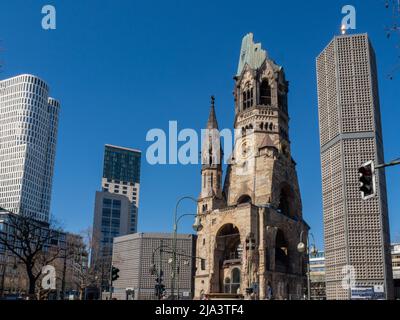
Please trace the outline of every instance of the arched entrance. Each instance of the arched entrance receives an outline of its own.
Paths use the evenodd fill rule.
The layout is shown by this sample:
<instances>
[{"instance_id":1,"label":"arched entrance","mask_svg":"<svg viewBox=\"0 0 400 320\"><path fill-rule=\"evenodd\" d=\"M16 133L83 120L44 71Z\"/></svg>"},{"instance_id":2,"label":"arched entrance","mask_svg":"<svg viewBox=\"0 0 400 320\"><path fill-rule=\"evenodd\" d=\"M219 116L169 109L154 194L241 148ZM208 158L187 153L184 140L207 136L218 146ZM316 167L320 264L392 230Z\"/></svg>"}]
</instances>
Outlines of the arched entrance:
<instances>
[{"instance_id":1,"label":"arched entrance","mask_svg":"<svg viewBox=\"0 0 400 320\"><path fill-rule=\"evenodd\" d=\"M214 270L213 293L231 293L236 294L240 288L241 258L242 248L240 240L240 233L237 227L232 224L226 224L220 228L216 236L216 244L214 256Z\"/></svg>"}]
</instances>

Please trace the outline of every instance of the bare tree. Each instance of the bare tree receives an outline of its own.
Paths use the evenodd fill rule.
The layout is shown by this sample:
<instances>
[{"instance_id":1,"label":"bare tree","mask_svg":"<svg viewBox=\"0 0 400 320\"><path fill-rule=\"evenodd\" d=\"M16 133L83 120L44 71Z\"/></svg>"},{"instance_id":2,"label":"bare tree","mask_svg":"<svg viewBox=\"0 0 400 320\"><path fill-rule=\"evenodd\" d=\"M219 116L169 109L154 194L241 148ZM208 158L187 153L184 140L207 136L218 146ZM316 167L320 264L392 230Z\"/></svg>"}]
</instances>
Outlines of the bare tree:
<instances>
[{"instance_id":1,"label":"bare tree","mask_svg":"<svg viewBox=\"0 0 400 320\"><path fill-rule=\"evenodd\" d=\"M1 214L3 218L2 227L0 230L0 246L16 257L24 266L28 279L29 287L28 292L34 299L36 285L41 275L42 267L55 261L60 256L63 249L60 243L60 237L62 230L53 224L55 223L45 224L28 217L11 213Z\"/></svg>"},{"instance_id":2,"label":"bare tree","mask_svg":"<svg viewBox=\"0 0 400 320\"><path fill-rule=\"evenodd\" d=\"M73 290L78 290L81 301L83 298L85 288L88 286L89 280L90 275L88 267L88 249L83 237L79 235L73 234L66 234L66 249L62 257L63 262L62 283L62 294L64 295L66 288Z\"/></svg>"},{"instance_id":3,"label":"bare tree","mask_svg":"<svg viewBox=\"0 0 400 320\"><path fill-rule=\"evenodd\" d=\"M88 255L90 259L87 276L88 276L87 282L88 286L95 287L100 289L104 286L109 277L109 269L108 264L101 255L101 253L99 257L100 249L100 242L94 233L92 228L90 227L81 232L88 251Z\"/></svg>"}]
</instances>

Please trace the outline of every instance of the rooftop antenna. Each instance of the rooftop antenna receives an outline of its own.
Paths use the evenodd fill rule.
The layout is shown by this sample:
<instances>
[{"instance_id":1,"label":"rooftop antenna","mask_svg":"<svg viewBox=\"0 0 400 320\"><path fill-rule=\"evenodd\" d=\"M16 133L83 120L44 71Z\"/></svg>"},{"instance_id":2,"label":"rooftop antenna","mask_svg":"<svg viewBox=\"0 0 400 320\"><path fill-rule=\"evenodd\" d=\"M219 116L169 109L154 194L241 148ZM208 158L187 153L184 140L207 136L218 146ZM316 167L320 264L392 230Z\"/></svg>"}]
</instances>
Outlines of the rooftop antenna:
<instances>
[{"instance_id":1,"label":"rooftop antenna","mask_svg":"<svg viewBox=\"0 0 400 320\"><path fill-rule=\"evenodd\" d=\"M344 35L346 34L346 25L342 24L341 27L341 34Z\"/></svg>"}]
</instances>

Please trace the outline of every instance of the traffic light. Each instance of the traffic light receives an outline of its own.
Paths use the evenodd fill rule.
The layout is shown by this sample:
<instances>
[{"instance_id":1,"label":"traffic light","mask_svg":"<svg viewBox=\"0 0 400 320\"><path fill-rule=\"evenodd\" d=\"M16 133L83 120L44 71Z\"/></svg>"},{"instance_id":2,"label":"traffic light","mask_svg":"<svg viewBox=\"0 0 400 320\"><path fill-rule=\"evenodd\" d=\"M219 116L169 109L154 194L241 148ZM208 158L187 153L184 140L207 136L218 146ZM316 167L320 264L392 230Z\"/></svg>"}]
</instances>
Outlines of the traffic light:
<instances>
[{"instance_id":1,"label":"traffic light","mask_svg":"<svg viewBox=\"0 0 400 320\"><path fill-rule=\"evenodd\" d=\"M155 286L155 292L154 292L156 297L160 298L160 284L157 283Z\"/></svg>"},{"instance_id":2,"label":"traffic light","mask_svg":"<svg viewBox=\"0 0 400 320\"><path fill-rule=\"evenodd\" d=\"M369 161L360 167L358 171L359 173L359 178L360 186L359 190L361 191L362 199L366 200L375 196L376 192L375 178L374 169L374 165L373 161Z\"/></svg>"},{"instance_id":3,"label":"traffic light","mask_svg":"<svg viewBox=\"0 0 400 320\"><path fill-rule=\"evenodd\" d=\"M165 287L165 285L164 284L160 284L160 295L162 296L166 290Z\"/></svg>"},{"instance_id":4,"label":"traffic light","mask_svg":"<svg viewBox=\"0 0 400 320\"><path fill-rule=\"evenodd\" d=\"M250 295L251 294L255 291L254 290L253 288L246 288L246 294Z\"/></svg>"},{"instance_id":5,"label":"traffic light","mask_svg":"<svg viewBox=\"0 0 400 320\"><path fill-rule=\"evenodd\" d=\"M113 266L112 269L112 280L113 282L117 280L119 277L119 271L121 271L117 268Z\"/></svg>"},{"instance_id":6,"label":"traffic light","mask_svg":"<svg viewBox=\"0 0 400 320\"><path fill-rule=\"evenodd\" d=\"M161 299L161 298L165 291L165 286L162 282L163 280L162 276L160 277L158 277L154 280L156 281L155 290L155 295L159 298L157 299Z\"/></svg>"}]
</instances>

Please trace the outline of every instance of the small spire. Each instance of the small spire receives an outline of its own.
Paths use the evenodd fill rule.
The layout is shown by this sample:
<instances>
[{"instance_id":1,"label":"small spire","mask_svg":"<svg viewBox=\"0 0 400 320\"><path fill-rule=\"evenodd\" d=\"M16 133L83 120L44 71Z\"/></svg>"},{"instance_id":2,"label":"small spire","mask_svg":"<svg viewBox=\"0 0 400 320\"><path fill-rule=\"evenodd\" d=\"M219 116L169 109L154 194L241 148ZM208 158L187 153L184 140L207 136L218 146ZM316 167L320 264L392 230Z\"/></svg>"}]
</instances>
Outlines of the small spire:
<instances>
[{"instance_id":1,"label":"small spire","mask_svg":"<svg viewBox=\"0 0 400 320\"><path fill-rule=\"evenodd\" d=\"M211 97L211 104L209 116L207 124L207 129L218 129L218 124L215 112L215 97L213 94Z\"/></svg>"}]
</instances>

